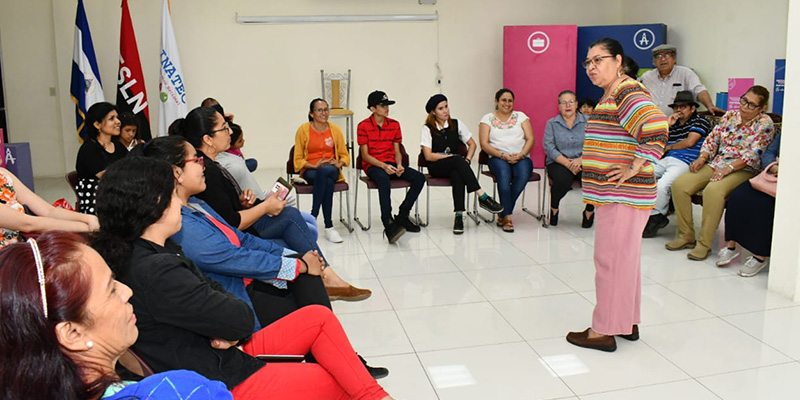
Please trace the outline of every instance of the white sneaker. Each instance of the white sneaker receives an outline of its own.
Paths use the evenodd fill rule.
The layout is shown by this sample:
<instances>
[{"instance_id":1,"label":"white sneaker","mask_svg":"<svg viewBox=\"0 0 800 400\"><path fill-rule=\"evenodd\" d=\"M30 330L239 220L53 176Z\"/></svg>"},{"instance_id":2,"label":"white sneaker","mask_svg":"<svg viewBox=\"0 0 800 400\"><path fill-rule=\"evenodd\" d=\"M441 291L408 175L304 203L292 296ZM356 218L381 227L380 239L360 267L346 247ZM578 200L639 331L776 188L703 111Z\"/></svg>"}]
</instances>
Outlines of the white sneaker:
<instances>
[{"instance_id":1,"label":"white sneaker","mask_svg":"<svg viewBox=\"0 0 800 400\"><path fill-rule=\"evenodd\" d=\"M743 277L751 277L756 275L763 269L768 266L769 262L767 258L764 262L759 262L755 257L751 256L745 261L744 265L738 272L739 275Z\"/></svg>"},{"instance_id":2,"label":"white sneaker","mask_svg":"<svg viewBox=\"0 0 800 400\"><path fill-rule=\"evenodd\" d=\"M736 249L732 250L724 246L718 253L718 259L716 263L717 267L727 266L732 260L740 255L740 252Z\"/></svg>"},{"instance_id":3,"label":"white sneaker","mask_svg":"<svg viewBox=\"0 0 800 400\"><path fill-rule=\"evenodd\" d=\"M329 228L325 228L325 237L327 241L334 243L342 243L343 241L342 237L339 234L333 227Z\"/></svg>"}]
</instances>

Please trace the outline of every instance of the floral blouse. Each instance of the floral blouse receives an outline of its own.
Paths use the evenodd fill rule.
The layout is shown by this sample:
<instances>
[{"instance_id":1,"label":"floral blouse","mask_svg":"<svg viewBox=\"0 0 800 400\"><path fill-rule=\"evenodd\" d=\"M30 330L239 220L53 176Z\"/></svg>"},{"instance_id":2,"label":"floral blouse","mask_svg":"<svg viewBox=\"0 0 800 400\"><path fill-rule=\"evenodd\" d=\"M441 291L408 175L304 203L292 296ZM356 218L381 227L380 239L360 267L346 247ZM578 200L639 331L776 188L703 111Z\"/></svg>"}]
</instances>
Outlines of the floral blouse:
<instances>
[{"instance_id":1,"label":"floral blouse","mask_svg":"<svg viewBox=\"0 0 800 400\"><path fill-rule=\"evenodd\" d=\"M20 212L24 213L24 207L17 200L12 178L11 175L4 170L0 169L0 206L5 207L9 207ZM4 247L10 244L18 242L20 239L20 232L0 227L0 248Z\"/></svg>"},{"instance_id":2,"label":"floral blouse","mask_svg":"<svg viewBox=\"0 0 800 400\"><path fill-rule=\"evenodd\" d=\"M741 114L737 109L726 113L705 140L701 148L701 152L707 152L710 156L709 166L716 170L725 167L734 160L741 158L746 164L745 169L755 173L761 169L761 158L765 150L773 139L775 134L774 124L769 116L761 114L743 126L739 126L742 122Z\"/></svg>"}]
</instances>

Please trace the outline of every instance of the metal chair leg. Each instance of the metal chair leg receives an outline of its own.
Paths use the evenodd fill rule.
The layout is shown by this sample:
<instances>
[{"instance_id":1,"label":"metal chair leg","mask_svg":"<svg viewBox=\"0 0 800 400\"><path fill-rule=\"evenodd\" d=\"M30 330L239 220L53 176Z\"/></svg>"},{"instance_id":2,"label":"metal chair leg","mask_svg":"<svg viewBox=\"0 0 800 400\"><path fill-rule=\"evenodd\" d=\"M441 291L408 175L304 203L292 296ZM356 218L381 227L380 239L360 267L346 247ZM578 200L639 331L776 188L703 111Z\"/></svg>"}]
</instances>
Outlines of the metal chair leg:
<instances>
[{"instance_id":1,"label":"metal chair leg","mask_svg":"<svg viewBox=\"0 0 800 400\"><path fill-rule=\"evenodd\" d=\"M351 212L349 195L344 192L340 192L340 221L348 230L348 232L353 232L354 229L351 218ZM342 217L342 199L343 195L346 199L346 204L347 220L345 221Z\"/></svg>"},{"instance_id":2,"label":"metal chair leg","mask_svg":"<svg viewBox=\"0 0 800 400\"><path fill-rule=\"evenodd\" d=\"M360 220L357 214L358 210L357 206L358 194L358 183L360 179L354 181L355 183L356 188L354 194L354 215L353 220L360 226L363 231L367 231L370 227L369 225L365 227ZM369 192L367 190L367 196L369 196Z\"/></svg>"}]
</instances>

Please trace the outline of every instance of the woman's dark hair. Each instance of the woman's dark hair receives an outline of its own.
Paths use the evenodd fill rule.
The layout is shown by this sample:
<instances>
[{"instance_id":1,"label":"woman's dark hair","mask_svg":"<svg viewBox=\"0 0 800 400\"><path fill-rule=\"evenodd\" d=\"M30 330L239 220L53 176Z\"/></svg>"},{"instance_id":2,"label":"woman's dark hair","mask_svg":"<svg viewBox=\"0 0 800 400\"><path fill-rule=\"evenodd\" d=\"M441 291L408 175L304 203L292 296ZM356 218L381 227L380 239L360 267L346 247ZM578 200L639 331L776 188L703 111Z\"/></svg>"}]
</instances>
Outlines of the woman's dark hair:
<instances>
[{"instance_id":1,"label":"woman's dark hair","mask_svg":"<svg viewBox=\"0 0 800 400\"><path fill-rule=\"evenodd\" d=\"M56 231L41 234L37 239L43 264L48 317L44 315L34 256L31 246L27 243L17 243L9 245L0 252L0 361L0 398L13 400L32 399L89 399L99 398L110 384L120 380L116 375L105 375L92 382L83 382L90 366L78 365L63 352L55 332L56 324L63 322L75 322L91 326L93 320L86 308L91 289L91 277L81 258L86 248L82 248L83 239L78 234Z\"/></svg>"},{"instance_id":2,"label":"woman's dark hair","mask_svg":"<svg viewBox=\"0 0 800 400\"><path fill-rule=\"evenodd\" d=\"M557 98L560 102L560 99L563 95L568 94L570 94L576 97L577 97L574 91L570 90L564 90L558 94Z\"/></svg>"},{"instance_id":3,"label":"woman's dark hair","mask_svg":"<svg viewBox=\"0 0 800 400\"><path fill-rule=\"evenodd\" d=\"M92 244L113 270L118 273L125 268L130 257L133 241L140 237L145 229L160 219L171 202L175 184L175 180L172 165L165 161L152 158L135 156L125 158L114 163L107 169L98 187L96 199L97 216L100 223L100 231L93 237ZM148 151L156 141L165 137L156 139L147 146Z\"/></svg>"},{"instance_id":4,"label":"woman's dark hair","mask_svg":"<svg viewBox=\"0 0 800 400\"><path fill-rule=\"evenodd\" d=\"M315 103L321 101L326 103L327 106L327 100L320 98L315 98L310 102L309 107L308 121L310 122L313 121L313 117L310 115L314 112L315 104Z\"/></svg>"},{"instance_id":5,"label":"woman's dark hair","mask_svg":"<svg viewBox=\"0 0 800 400\"><path fill-rule=\"evenodd\" d=\"M634 79L636 79L638 75L639 67L638 63L632 58L624 54L622 64L623 73Z\"/></svg>"},{"instance_id":6,"label":"woman's dark hair","mask_svg":"<svg viewBox=\"0 0 800 400\"><path fill-rule=\"evenodd\" d=\"M138 121L136 117L132 112L128 111L123 112L119 113L118 118L120 121L120 129L127 126L133 126L137 127L137 137L138 135Z\"/></svg>"},{"instance_id":7,"label":"woman's dark hair","mask_svg":"<svg viewBox=\"0 0 800 400\"><path fill-rule=\"evenodd\" d=\"M585 105L587 105L593 108L597 107L597 102L593 99L587 97L581 100L578 105L578 109L579 109Z\"/></svg>"},{"instance_id":8,"label":"woman's dark hair","mask_svg":"<svg viewBox=\"0 0 800 400\"><path fill-rule=\"evenodd\" d=\"M106 102L100 102L94 104L87 110L84 122L84 131L89 139L97 140L95 139L99 134L98 128L94 126L95 121L101 123L110 112L116 110L116 108L113 104Z\"/></svg>"},{"instance_id":9,"label":"woman's dark hair","mask_svg":"<svg viewBox=\"0 0 800 400\"><path fill-rule=\"evenodd\" d=\"M623 48L620 43L616 40L611 38L602 38L596 40L589 45L589 49L597 46L601 46L613 56L616 57L617 55L624 56Z\"/></svg>"},{"instance_id":10,"label":"woman's dark hair","mask_svg":"<svg viewBox=\"0 0 800 400\"><path fill-rule=\"evenodd\" d=\"M761 99L759 106L764 106L768 104L769 100L770 94L769 90L764 87L759 85L756 85L749 88L747 92L750 92L760 97Z\"/></svg>"},{"instance_id":11,"label":"woman's dark hair","mask_svg":"<svg viewBox=\"0 0 800 400\"><path fill-rule=\"evenodd\" d=\"M200 148L204 136L214 137L215 133L213 133L217 112L214 108L208 107L197 107L189 112L185 118L176 120L175 123L174 134L182 136L191 144L196 148Z\"/></svg>"},{"instance_id":12,"label":"woman's dark hair","mask_svg":"<svg viewBox=\"0 0 800 400\"><path fill-rule=\"evenodd\" d=\"M495 101L499 101L502 95L506 93L512 94L511 95L513 100L514 98L515 100L515 96L513 92L513 91L507 88L503 88L499 90L498 90L495 95Z\"/></svg>"},{"instance_id":13,"label":"woman's dark hair","mask_svg":"<svg viewBox=\"0 0 800 400\"><path fill-rule=\"evenodd\" d=\"M243 132L241 126L235 123L231 122L229 122L229 128L230 126L232 132L230 140L231 146L233 146L235 142L239 139Z\"/></svg>"},{"instance_id":14,"label":"woman's dark hair","mask_svg":"<svg viewBox=\"0 0 800 400\"><path fill-rule=\"evenodd\" d=\"M153 158L165 161L172 165L183 168L185 164L185 160L188 156L186 152L185 144L187 140L181 136L176 135L174 136L159 137L149 141L145 147L144 145L142 155L146 157Z\"/></svg>"}]
</instances>

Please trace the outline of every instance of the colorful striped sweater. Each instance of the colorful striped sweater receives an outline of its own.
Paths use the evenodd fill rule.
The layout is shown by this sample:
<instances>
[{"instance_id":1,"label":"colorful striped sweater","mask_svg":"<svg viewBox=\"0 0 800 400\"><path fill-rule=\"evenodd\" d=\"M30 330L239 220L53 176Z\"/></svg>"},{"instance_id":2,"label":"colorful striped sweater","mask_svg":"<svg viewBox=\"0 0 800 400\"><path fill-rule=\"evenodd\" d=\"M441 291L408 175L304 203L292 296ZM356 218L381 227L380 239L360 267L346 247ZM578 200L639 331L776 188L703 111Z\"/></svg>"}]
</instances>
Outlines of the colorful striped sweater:
<instances>
[{"instance_id":1,"label":"colorful striped sweater","mask_svg":"<svg viewBox=\"0 0 800 400\"><path fill-rule=\"evenodd\" d=\"M656 197L656 179L653 172L654 166L662 156L668 139L668 125L667 118L651 100L649 92L637 81L628 79L619 84L606 99L598 104L587 123L582 159L583 172L582 179L584 202L595 205L618 203L641 209L653 209ZM640 172L617 188L617 181L609 182L607 175L614 164L630 165L636 157L647 160Z\"/></svg>"}]
</instances>

